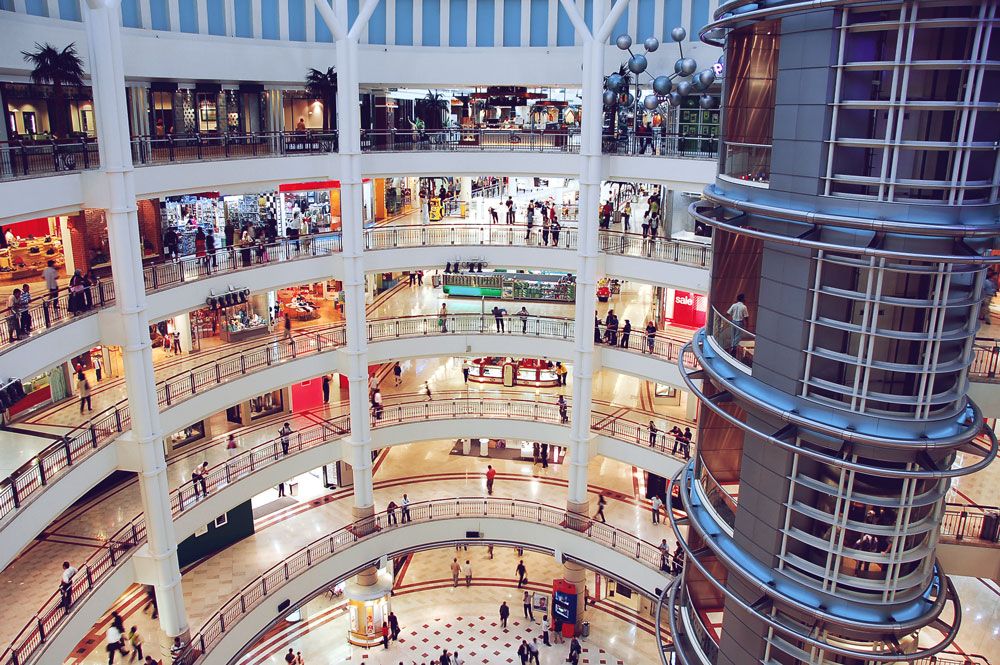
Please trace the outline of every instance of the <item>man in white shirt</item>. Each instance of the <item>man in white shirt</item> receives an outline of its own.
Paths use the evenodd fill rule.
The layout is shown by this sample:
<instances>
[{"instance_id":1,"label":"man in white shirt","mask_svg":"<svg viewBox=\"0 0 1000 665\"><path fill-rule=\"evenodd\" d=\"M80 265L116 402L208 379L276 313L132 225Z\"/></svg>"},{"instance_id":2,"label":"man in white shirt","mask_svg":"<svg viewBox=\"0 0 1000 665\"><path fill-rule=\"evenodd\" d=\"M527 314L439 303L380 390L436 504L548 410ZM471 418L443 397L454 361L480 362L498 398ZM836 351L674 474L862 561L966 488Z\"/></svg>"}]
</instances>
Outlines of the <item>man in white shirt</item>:
<instances>
[{"instance_id":1,"label":"man in white shirt","mask_svg":"<svg viewBox=\"0 0 1000 665\"><path fill-rule=\"evenodd\" d=\"M74 577L78 570L65 560L62 565L63 571L61 576L60 589L62 597L62 604L65 610L69 610L72 600L72 582Z\"/></svg>"},{"instance_id":2,"label":"man in white shirt","mask_svg":"<svg viewBox=\"0 0 1000 665\"><path fill-rule=\"evenodd\" d=\"M289 239L295 241L296 250L300 249L298 240L300 235L302 221L301 212L297 207L287 224L287 235Z\"/></svg>"},{"instance_id":3,"label":"man in white shirt","mask_svg":"<svg viewBox=\"0 0 1000 665\"><path fill-rule=\"evenodd\" d=\"M658 495L654 495L651 501L652 523L657 524L660 520L660 511L663 506L663 502Z\"/></svg>"},{"instance_id":4,"label":"man in white shirt","mask_svg":"<svg viewBox=\"0 0 1000 665\"><path fill-rule=\"evenodd\" d=\"M727 316L734 326L732 333L732 340L730 348L734 353L742 337L742 332L746 329L749 322L749 311L745 304L745 294L741 293L737 297L736 301L731 305L727 311Z\"/></svg>"},{"instance_id":5,"label":"man in white shirt","mask_svg":"<svg viewBox=\"0 0 1000 665\"><path fill-rule=\"evenodd\" d=\"M462 568L462 572L464 576L466 583L467 587L471 586L472 576L472 569L471 565L470 560L466 560Z\"/></svg>"},{"instance_id":6,"label":"man in white shirt","mask_svg":"<svg viewBox=\"0 0 1000 665\"><path fill-rule=\"evenodd\" d=\"M47 289L48 289L54 312L58 312L58 273L53 260L48 260L47 267L43 270L42 275Z\"/></svg>"},{"instance_id":7,"label":"man in white shirt","mask_svg":"<svg viewBox=\"0 0 1000 665\"><path fill-rule=\"evenodd\" d=\"M115 652L120 653L123 657L129 654L123 646L123 637L121 632L113 623L108 629L106 634L108 658L109 665L113 665Z\"/></svg>"}]
</instances>

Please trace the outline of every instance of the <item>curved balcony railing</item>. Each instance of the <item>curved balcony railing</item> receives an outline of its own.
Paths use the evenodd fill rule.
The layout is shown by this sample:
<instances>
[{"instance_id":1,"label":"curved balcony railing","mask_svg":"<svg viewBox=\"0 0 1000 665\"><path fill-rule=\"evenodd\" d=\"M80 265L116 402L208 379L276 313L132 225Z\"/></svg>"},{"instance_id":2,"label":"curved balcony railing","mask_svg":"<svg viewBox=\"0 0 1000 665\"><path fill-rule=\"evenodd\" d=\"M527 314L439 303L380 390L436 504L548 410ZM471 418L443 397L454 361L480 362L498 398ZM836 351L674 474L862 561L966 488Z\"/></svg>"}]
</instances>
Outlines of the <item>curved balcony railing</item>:
<instances>
[{"instance_id":1,"label":"curved balcony railing","mask_svg":"<svg viewBox=\"0 0 1000 665\"><path fill-rule=\"evenodd\" d=\"M457 128L418 131L404 130L362 130L361 139L362 152L456 151L523 152L545 152L578 153L580 148L580 133L578 129L524 129Z\"/></svg>"},{"instance_id":2,"label":"curved balcony railing","mask_svg":"<svg viewBox=\"0 0 1000 665\"><path fill-rule=\"evenodd\" d=\"M235 595L193 635L189 647L195 662L221 641L223 635L254 609L276 593L280 594L284 584L312 567L357 544L389 531L401 530L412 524L461 518L490 518L522 521L570 531L639 562L657 571L664 572L661 553L657 545L640 539L631 533L569 513L564 508L522 500L485 497L463 497L414 503L409 506L410 521L403 523L389 523L382 514L341 528L315 541L274 566Z\"/></svg>"},{"instance_id":3,"label":"curved balcony railing","mask_svg":"<svg viewBox=\"0 0 1000 665\"><path fill-rule=\"evenodd\" d=\"M61 624L68 610L112 574L117 566L145 539L146 525L141 513L107 539L80 568L80 574L75 577L69 608L60 593L54 593L12 642L0 661L4 665L26 663ZM380 416L371 415L373 429L379 429L401 424L461 418L517 420L558 424L569 424L571 404L567 403L563 411L553 398L526 400L469 396L465 393L448 393L428 402L418 395L404 395L401 403L386 403ZM211 468L204 474L204 485L193 486L192 481L186 481L170 492L169 500L174 519L199 503L199 493L212 494L250 474L267 468L291 456L346 436L350 431L349 415L342 415L322 423L309 426L286 437L279 436L248 448ZM595 414L592 418L592 431L629 444L654 447L660 453L669 456L667 438L662 431L651 436L647 426L623 418L611 420ZM647 563L659 567L665 564L657 547L652 552L644 548L633 550ZM639 547L629 541L628 548Z\"/></svg>"},{"instance_id":4,"label":"curved balcony railing","mask_svg":"<svg viewBox=\"0 0 1000 665\"><path fill-rule=\"evenodd\" d=\"M209 361L157 382L156 391L158 406L168 408L201 392L243 377L250 373L305 356L335 350L345 343L345 329L338 324L296 332L288 338L262 340L252 345L243 345L227 357ZM127 401L123 400L91 417L86 423L70 430L58 441L46 448L0 483L0 523L75 464L84 460L130 427L130 414ZM368 321L369 341L447 333L495 334L491 316L484 321L478 313L447 316L448 330L442 332L436 315L430 315ZM520 317L507 315L506 335L542 336L554 339L573 339L572 320L556 317L529 316L522 327ZM651 346L643 334L629 340L628 350L647 353L672 362L677 360L682 346L678 341L663 337L654 337ZM666 448L668 441L657 439L656 446Z\"/></svg>"},{"instance_id":5,"label":"curved balcony railing","mask_svg":"<svg viewBox=\"0 0 1000 665\"><path fill-rule=\"evenodd\" d=\"M137 166L211 160L318 154L336 152L338 148L338 136L336 131L305 130L298 131L235 133L199 133L180 135L148 136L136 136L131 139L133 163Z\"/></svg>"},{"instance_id":6,"label":"curved balcony railing","mask_svg":"<svg viewBox=\"0 0 1000 665\"><path fill-rule=\"evenodd\" d=\"M737 500L714 476L703 461L699 459L697 466L698 474L698 480L704 492L708 503L714 511L731 529L735 529Z\"/></svg>"},{"instance_id":7,"label":"curved balcony railing","mask_svg":"<svg viewBox=\"0 0 1000 665\"><path fill-rule=\"evenodd\" d=\"M972 380L991 383L1000 382L998 375L998 369L1000 369L1000 340L990 338L976 337L974 341L974 350L973 361L969 369L969 375Z\"/></svg>"},{"instance_id":8,"label":"curved balcony railing","mask_svg":"<svg viewBox=\"0 0 1000 665\"><path fill-rule=\"evenodd\" d=\"M0 142L0 181L100 168L100 161L98 151L97 139L92 137L82 137L77 139Z\"/></svg>"},{"instance_id":9,"label":"curved balcony railing","mask_svg":"<svg viewBox=\"0 0 1000 665\"><path fill-rule=\"evenodd\" d=\"M602 138L602 150L604 154L644 156L656 156L713 160L718 157L718 137L709 135L678 135L654 131L647 135L631 133L618 137L605 134Z\"/></svg>"},{"instance_id":10,"label":"curved balcony railing","mask_svg":"<svg viewBox=\"0 0 1000 665\"><path fill-rule=\"evenodd\" d=\"M946 504L940 528L940 535L942 539L967 543L990 545L994 547L1000 546L1000 506L983 506L950 502Z\"/></svg>"},{"instance_id":11,"label":"curved balcony railing","mask_svg":"<svg viewBox=\"0 0 1000 665\"><path fill-rule=\"evenodd\" d=\"M342 251L342 239L339 233L307 235L296 239L282 238L273 243L242 247L223 248L203 257L187 256L147 266L143 269L145 286L149 292L255 267L333 254ZM523 225L473 225L451 224L391 226L367 229L364 236L366 249L373 250L430 246L540 246L565 249L576 249L578 234L576 228L564 228L557 237L551 233L546 244L542 245L542 232L537 225L530 231ZM639 235L600 231L601 249L607 253L647 258L697 267L707 267L711 261L711 248L697 243L678 242L660 238L642 239ZM103 279L90 288L92 305L74 314L70 312L69 288L61 289L55 301L46 294L32 300L29 310L32 334L73 321L79 314L115 304L114 287L110 279ZM0 353L11 345L32 335L17 335L11 311L6 308L0 312Z\"/></svg>"},{"instance_id":12,"label":"curved balcony railing","mask_svg":"<svg viewBox=\"0 0 1000 665\"><path fill-rule=\"evenodd\" d=\"M6 308L0 311L0 350L4 350L17 342L26 340L43 332L65 324L82 316L114 304L115 300L114 283L109 279L102 279L84 289L75 299L69 287L59 288L54 298L45 290L43 285L31 285L42 294L32 298L25 310Z\"/></svg>"},{"instance_id":13,"label":"curved balcony railing","mask_svg":"<svg viewBox=\"0 0 1000 665\"><path fill-rule=\"evenodd\" d=\"M752 368L755 345L755 335L745 328L738 325L730 320L713 306L709 313L706 330L710 331L710 337L720 349L735 361L747 368Z\"/></svg>"}]
</instances>

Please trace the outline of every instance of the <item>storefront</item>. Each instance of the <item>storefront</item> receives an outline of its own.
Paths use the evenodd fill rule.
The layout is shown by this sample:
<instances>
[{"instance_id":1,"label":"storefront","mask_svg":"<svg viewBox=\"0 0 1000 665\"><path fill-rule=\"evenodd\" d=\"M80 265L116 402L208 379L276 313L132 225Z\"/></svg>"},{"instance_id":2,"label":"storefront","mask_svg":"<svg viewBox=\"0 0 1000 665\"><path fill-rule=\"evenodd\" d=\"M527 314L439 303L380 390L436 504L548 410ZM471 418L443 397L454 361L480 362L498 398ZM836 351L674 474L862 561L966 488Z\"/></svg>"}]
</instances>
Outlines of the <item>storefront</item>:
<instances>
[{"instance_id":1,"label":"storefront","mask_svg":"<svg viewBox=\"0 0 1000 665\"><path fill-rule=\"evenodd\" d=\"M216 248L224 246L226 220L224 203L217 192L206 192L176 197L167 197L162 200L163 233L170 229L176 233L178 242L178 251L180 255L193 255L195 251L195 239L198 229L207 234L210 230L216 236Z\"/></svg>"},{"instance_id":2,"label":"storefront","mask_svg":"<svg viewBox=\"0 0 1000 665\"><path fill-rule=\"evenodd\" d=\"M417 196L419 189L419 179L415 177L397 177L393 178L377 178L373 180L374 221L380 221L390 218L411 213L417 211Z\"/></svg>"},{"instance_id":3,"label":"storefront","mask_svg":"<svg viewBox=\"0 0 1000 665\"><path fill-rule=\"evenodd\" d=\"M329 322L343 321L343 303L344 295L342 282L333 279L322 282L285 288L276 292L275 299L280 314L288 314L292 321L312 321L318 319Z\"/></svg>"},{"instance_id":4,"label":"storefront","mask_svg":"<svg viewBox=\"0 0 1000 665\"><path fill-rule=\"evenodd\" d=\"M273 225L276 233L278 212L277 207L277 194L273 191L262 192L240 195L228 195L223 197L222 201L224 222L235 230L253 226L255 237L263 236L267 237L266 227Z\"/></svg>"},{"instance_id":5,"label":"storefront","mask_svg":"<svg viewBox=\"0 0 1000 665\"><path fill-rule=\"evenodd\" d=\"M324 232L339 231L341 227L340 187L339 180L281 184L278 188L278 230L280 235L286 236L291 220L295 217L300 218L300 233L304 235ZM367 211L371 209L369 204L365 209L367 218Z\"/></svg>"},{"instance_id":6,"label":"storefront","mask_svg":"<svg viewBox=\"0 0 1000 665\"><path fill-rule=\"evenodd\" d=\"M48 140L52 138L67 139L96 136L96 125L90 87L67 88L61 101L57 101L52 94L52 86L21 83L0 83L0 95L5 103L5 117L9 140Z\"/></svg>"},{"instance_id":7,"label":"storefront","mask_svg":"<svg viewBox=\"0 0 1000 665\"><path fill-rule=\"evenodd\" d=\"M659 289L660 293L659 306L659 316L661 324L675 326L694 330L703 327L706 321L708 297L706 295L677 290L672 288Z\"/></svg>"},{"instance_id":8,"label":"storefront","mask_svg":"<svg viewBox=\"0 0 1000 665\"><path fill-rule=\"evenodd\" d=\"M278 388L253 397L249 400L228 408L226 412L226 417L229 422L242 425L248 425L257 420L283 412L285 408L285 389Z\"/></svg>"},{"instance_id":9,"label":"storefront","mask_svg":"<svg viewBox=\"0 0 1000 665\"><path fill-rule=\"evenodd\" d=\"M70 235L66 217L47 217L11 223L0 227L0 282L10 281L18 285L22 282L39 279L49 260L54 261L54 266L62 278L72 273L73 268ZM71 256L67 266L67 255Z\"/></svg>"},{"instance_id":10,"label":"storefront","mask_svg":"<svg viewBox=\"0 0 1000 665\"><path fill-rule=\"evenodd\" d=\"M67 376L68 364L62 363L41 374L22 380L22 386L26 396L8 409L7 413L10 418L42 406L62 400L70 396L69 380Z\"/></svg>"}]
</instances>

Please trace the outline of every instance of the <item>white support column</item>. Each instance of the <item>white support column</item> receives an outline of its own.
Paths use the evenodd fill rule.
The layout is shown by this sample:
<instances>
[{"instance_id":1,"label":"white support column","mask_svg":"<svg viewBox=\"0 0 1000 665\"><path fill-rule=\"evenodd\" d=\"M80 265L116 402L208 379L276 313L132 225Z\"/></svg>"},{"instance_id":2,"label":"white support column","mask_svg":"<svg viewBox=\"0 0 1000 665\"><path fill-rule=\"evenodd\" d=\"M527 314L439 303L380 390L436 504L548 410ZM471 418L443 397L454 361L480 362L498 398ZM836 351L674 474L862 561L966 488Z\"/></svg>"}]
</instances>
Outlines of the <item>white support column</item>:
<instances>
[{"instance_id":1,"label":"white support column","mask_svg":"<svg viewBox=\"0 0 1000 665\"><path fill-rule=\"evenodd\" d=\"M439 42L440 46L445 47L449 45L450 41L450 4L449 0L440 0L439 19L440 17L440 33Z\"/></svg>"},{"instance_id":2,"label":"white support column","mask_svg":"<svg viewBox=\"0 0 1000 665\"><path fill-rule=\"evenodd\" d=\"M368 367L365 298L364 240L363 236L359 93L358 76L358 49L356 41L345 38L336 41L336 60L339 78L337 111L340 152L337 157L340 161L341 207L345 302L346 343L343 354L346 358L349 393L351 434L347 443L348 458L354 474L354 514L356 521L374 514L368 387ZM347 0L336 0L336 10L339 17L347 17Z\"/></svg>"},{"instance_id":3,"label":"white support column","mask_svg":"<svg viewBox=\"0 0 1000 665\"><path fill-rule=\"evenodd\" d=\"M151 13L151 0L140 0L140 24L142 28L148 30L152 28Z\"/></svg>"},{"instance_id":4,"label":"white support column","mask_svg":"<svg viewBox=\"0 0 1000 665\"><path fill-rule=\"evenodd\" d=\"M520 0L521 7L520 20L520 47L528 47L530 43L530 15L531 9L530 0Z\"/></svg>"},{"instance_id":5,"label":"white support column","mask_svg":"<svg viewBox=\"0 0 1000 665\"><path fill-rule=\"evenodd\" d=\"M558 30L559 0L548 0L548 22L547 45L554 48L558 42Z\"/></svg>"},{"instance_id":6,"label":"white support column","mask_svg":"<svg viewBox=\"0 0 1000 665\"><path fill-rule=\"evenodd\" d=\"M208 0L196 0L198 27L198 33L205 35L209 34L208 23Z\"/></svg>"},{"instance_id":7,"label":"white support column","mask_svg":"<svg viewBox=\"0 0 1000 665\"><path fill-rule=\"evenodd\" d=\"M581 134L580 204L578 228L578 264L575 309L575 342L573 372L573 392L570 443L568 459L568 509L572 512L587 513L588 466L591 455L590 415L593 395L594 351L593 323L596 310L596 290L598 263L598 210L603 169L601 146L602 105L601 92L603 50L601 45L588 36L582 36L584 53L582 89L583 120ZM602 0L595 0L593 9L595 25L606 14L606 3Z\"/></svg>"},{"instance_id":8,"label":"white support column","mask_svg":"<svg viewBox=\"0 0 1000 665\"><path fill-rule=\"evenodd\" d=\"M412 7L412 38L413 46L422 46L422 41L423 4L422 0L413 0Z\"/></svg>"},{"instance_id":9,"label":"white support column","mask_svg":"<svg viewBox=\"0 0 1000 665\"><path fill-rule=\"evenodd\" d=\"M396 0L386 0L386 45L396 45Z\"/></svg>"},{"instance_id":10,"label":"white support column","mask_svg":"<svg viewBox=\"0 0 1000 665\"><path fill-rule=\"evenodd\" d=\"M120 34L120 5L118 0L87 0L84 15L101 159L100 192L106 197L107 223L117 301L114 314L118 319L116 328L121 334L124 370L131 420L131 445L135 447L140 488L147 535L147 544L157 598L161 626L168 637L187 636L188 627L176 554L176 540L169 502L169 490L148 329L146 302L125 98L126 93Z\"/></svg>"},{"instance_id":11,"label":"white support column","mask_svg":"<svg viewBox=\"0 0 1000 665\"><path fill-rule=\"evenodd\" d=\"M225 0L224 6L225 16L225 32L226 36L231 37L235 36L235 0Z\"/></svg>"},{"instance_id":12,"label":"white support column","mask_svg":"<svg viewBox=\"0 0 1000 665\"><path fill-rule=\"evenodd\" d=\"M251 0L251 11L252 33L254 39L262 39L262 4L261 0Z\"/></svg>"},{"instance_id":13,"label":"white support column","mask_svg":"<svg viewBox=\"0 0 1000 665\"><path fill-rule=\"evenodd\" d=\"M278 0L278 15L279 37L280 41L288 41L289 37L289 13L288 0Z\"/></svg>"},{"instance_id":14,"label":"white support column","mask_svg":"<svg viewBox=\"0 0 1000 665\"><path fill-rule=\"evenodd\" d=\"M504 11L504 0L494 0L494 46L497 47L503 46L503 33Z\"/></svg>"},{"instance_id":15,"label":"white support column","mask_svg":"<svg viewBox=\"0 0 1000 665\"><path fill-rule=\"evenodd\" d=\"M476 0L467 0L467 13L466 36L466 46L471 47L476 46L477 5Z\"/></svg>"},{"instance_id":16,"label":"white support column","mask_svg":"<svg viewBox=\"0 0 1000 665\"><path fill-rule=\"evenodd\" d=\"M305 40L308 42L316 42L315 20L316 14L316 9L312 2L305 2Z\"/></svg>"}]
</instances>

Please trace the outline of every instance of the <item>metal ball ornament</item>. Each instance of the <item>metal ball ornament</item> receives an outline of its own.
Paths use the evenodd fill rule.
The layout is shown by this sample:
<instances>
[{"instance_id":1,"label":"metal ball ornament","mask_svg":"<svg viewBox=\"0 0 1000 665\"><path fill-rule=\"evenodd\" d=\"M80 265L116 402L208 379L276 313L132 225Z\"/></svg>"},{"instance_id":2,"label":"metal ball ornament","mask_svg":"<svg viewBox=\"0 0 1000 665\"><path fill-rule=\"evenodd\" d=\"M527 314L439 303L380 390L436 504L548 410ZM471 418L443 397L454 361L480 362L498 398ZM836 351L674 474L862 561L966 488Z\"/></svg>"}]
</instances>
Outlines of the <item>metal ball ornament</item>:
<instances>
[{"instance_id":1,"label":"metal ball ornament","mask_svg":"<svg viewBox=\"0 0 1000 665\"><path fill-rule=\"evenodd\" d=\"M671 30L671 39L675 42L681 42L685 40L687 35L686 30L682 27L678 26Z\"/></svg>"},{"instance_id":2,"label":"metal ball ornament","mask_svg":"<svg viewBox=\"0 0 1000 665\"><path fill-rule=\"evenodd\" d=\"M681 81L676 88L676 93L683 97L687 96L692 91L692 86L690 82L686 81Z\"/></svg>"},{"instance_id":3,"label":"metal ball ornament","mask_svg":"<svg viewBox=\"0 0 1000 665\"><path fill-rule=\"evenodd\" d=\"M697 76L697 79L702 86L706 88L710 87L717 77L714 69L710 68L701 71Z\"/></svg>"},{"instance_id":4,"label":"metal ball ornament","mask_svg":"<svg viewBox=\"0 0 1000 665\"><path fill-rule=\"evenodd\" d=\"M607 77L605 86L608 91L616 92L620 89L624 82L623 78L620 74L614 73Z\"/></svg>"},{"instance_id":5,"label":"metal ball ornament","mask_svg":"<svg viewBox=\"0 0 1000 665\"><path fill-rule=\"evenodd\" d=\"M606 90L603 94L602 98L604 107L613 107L617 102L617 92L610 90Z\"/></svg>"},{"instance_id":6,"label":"metal ball ornament","mask_svg":"<svg viewBox=\"0 0 1000 665\"><path fill-rule=\"evenodd\" d=\"M631 56L627 64L628 68L632 73L637 74L644 72L648 66L647 58L641 54L636 54Z\"/></svg>"},{"instance_id":7,"label":"metal ball ornament","mask_svg":"<svg viewBox=\"0 0 1000 665\"><path fill-rule=\"evenodd\" d=\"M659 106L659 100L657 96L653 94L647 94L643 99L643 105L646 109L651 111L655 109Z\"/></svg>"},{"instance_id":8,"label":"metal ball ornament","mask_svg":"<svg viewBox=\"0 0 1000 665\"><path fill-rule=\"evenodd\" d=\"M630 35L626 34L622 34L617 37L616 42L617 47L621 50L628 50L632 45L632 39Z\"/></svg>"},{"instance_id":9,"label":"metal ball ornament","mask_svg":"<svg viewBox=\"0 0 1000 665\"><path fill-rule=\"evenodd\" d=\"M659 47L659 42L657 38L653 37L648 37L644 42L644 47L646 51L651 53L656 51Z\"/></svg>"},{"instance_id":10,"label":"metal ball ornament","mask_svg":"<svg viewBox=\"0 0 1000 665\"><path fill-rule=\"evenodd\" d=\"M695 72L697 68L697 62L692 58L684 58L680 60L681 66L681 73L685 76L689 76Z\"/></svg>"},{"instance_id":11,"label":"metal ball ornament","mask_svg":"<svg viewBox=\"0 0 1000 665\"><path fill-rule=\"evenodd\" d=\"M678 92L671 92L668 96L668 103L672 106L676 107L680 105L683 99L682 95Z\"/></svg>"},{"instance_id":12,"label":"metal ball ornament","mask_svg":"<svg viewBox=\"0 0 1000 665\"><path fill-rule=\"evenodd\" d=\"M714 107L715 103L715 98L708 94L702 94L699 98L699 104L700 108L705 109L710 109Z\"/></svg>"},{"instance_id":13,"label":"metal ball ornament","mask_svg":"<svg viewBox=\"0 0 1000 665\"><path fill-rule=\"evenodd\" d=\"M668 76L658 76L653 81L652 86L655 93L662 96L669 94L672 90L673 84Z\"/></svg>"},{"instance_id":14,"label":"metal ball ornament","mask_svg":"<svg viewBox=\"0 0 1000 665\"><path fill-rule=\"evenodd\" d=\"M633 105L635 101L634 95L628 92L624 97L624 105L629 107Z\"/></svg>"}]
</instances>

